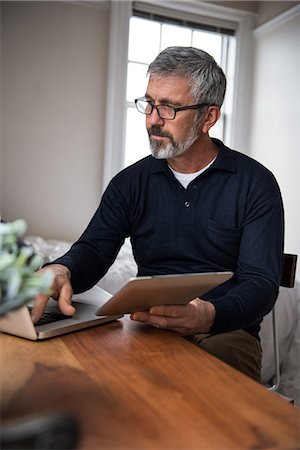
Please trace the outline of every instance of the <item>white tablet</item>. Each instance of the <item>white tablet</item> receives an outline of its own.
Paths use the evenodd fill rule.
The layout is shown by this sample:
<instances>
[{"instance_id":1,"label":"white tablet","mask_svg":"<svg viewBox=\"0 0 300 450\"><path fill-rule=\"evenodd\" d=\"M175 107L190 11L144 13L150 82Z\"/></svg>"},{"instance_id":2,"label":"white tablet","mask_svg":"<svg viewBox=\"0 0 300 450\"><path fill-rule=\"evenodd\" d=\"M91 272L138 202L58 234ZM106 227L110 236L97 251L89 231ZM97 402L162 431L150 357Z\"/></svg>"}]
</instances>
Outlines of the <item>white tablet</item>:
<instances>
[{"instance_id":1,"label":"white tablet","mask_svg":"<svg viewBox=\"0 0 300 450\"><path fill-rule=\"evenodd\" d=\"M116 294L97 310L97 315L105 315L126 314L137 311L148 310L151 306L166 305L186 304L193 299L206 293L215 287L227 281L233 276L233 272L212 272L208 273L180 274L146 277L138 277L130 279Z\"/></svg>"}]
</instances>

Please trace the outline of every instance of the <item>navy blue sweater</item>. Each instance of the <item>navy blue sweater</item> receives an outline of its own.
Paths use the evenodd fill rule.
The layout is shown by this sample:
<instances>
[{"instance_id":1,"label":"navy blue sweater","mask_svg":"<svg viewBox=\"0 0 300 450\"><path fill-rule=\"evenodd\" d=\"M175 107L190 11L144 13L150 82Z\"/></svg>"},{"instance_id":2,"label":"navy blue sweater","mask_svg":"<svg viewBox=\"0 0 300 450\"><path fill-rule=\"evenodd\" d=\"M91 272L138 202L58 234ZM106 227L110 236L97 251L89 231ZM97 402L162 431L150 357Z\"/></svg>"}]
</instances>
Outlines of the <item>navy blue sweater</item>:
<instances>
[{"instance_id":1,"label":"navy blue sweater","mask_svg":"<svg viewBox=\"0 0 300 450\"><path fill-rule=\"evenodd\" d=\"M222 271L231 271L235 272L234 278L201 297L214 303L216 316L211 332L218 333L242 328L257 336L262 317L270 311L277 297L282 267L283 237L283 210L280 192L274 176L263 166L249 157L225 147L220 141L214 140L219 152L215 162L184 189L176 179L165 161L148 156L122 171L112 179L102 198L100 205L84 233L67 254L55 261L68 267L71 272L71 280L74 292L81 292L93 286L106 272L115 259L125 238L130 236L139 276L181 273Z\"/></svg>"}]
</instances>

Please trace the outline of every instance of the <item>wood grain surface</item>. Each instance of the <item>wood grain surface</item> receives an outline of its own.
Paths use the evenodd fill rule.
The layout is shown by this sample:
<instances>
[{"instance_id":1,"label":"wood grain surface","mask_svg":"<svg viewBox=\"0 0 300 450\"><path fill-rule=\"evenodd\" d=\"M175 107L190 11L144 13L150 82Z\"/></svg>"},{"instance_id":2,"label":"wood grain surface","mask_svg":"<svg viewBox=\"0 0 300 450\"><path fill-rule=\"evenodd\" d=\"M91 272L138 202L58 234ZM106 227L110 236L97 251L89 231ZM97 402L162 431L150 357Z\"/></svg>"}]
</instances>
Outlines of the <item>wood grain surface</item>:
<instances>
[{"instance_id":1,"label":"wood grain surface","mask_svg":"<svg viewBox=\"0 0 300 450\"><path fill-rule=\"evenodd\" d=\"M299 410L244 375L238 372L174 333L131 322L127 317L119 321L45 341L33 342L2 334L0 338L1 362L1 405L2 423L6 423L15 418L52 411L71 413L80 423L80 449L153 449L185 450L212 449L295 449L300 447L300 417Z\"/></svg>"}]
</instances>

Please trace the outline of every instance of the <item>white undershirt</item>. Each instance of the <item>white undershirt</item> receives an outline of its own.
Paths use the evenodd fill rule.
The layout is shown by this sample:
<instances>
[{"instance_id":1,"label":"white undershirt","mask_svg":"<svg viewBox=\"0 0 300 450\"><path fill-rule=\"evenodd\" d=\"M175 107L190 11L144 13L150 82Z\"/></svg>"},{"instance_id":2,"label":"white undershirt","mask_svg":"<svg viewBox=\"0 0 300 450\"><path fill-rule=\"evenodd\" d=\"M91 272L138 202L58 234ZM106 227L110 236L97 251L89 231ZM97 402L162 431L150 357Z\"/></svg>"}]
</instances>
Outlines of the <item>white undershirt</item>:
<instances>
[{"instance_id":1,"label":"white undershirt","mask_svg":"<svg viewBox=\"0 0 300 450\"><path fill-rule=\"evenodd\" d=\"M174 170L169 166L175 177L181 184L185 189L187 188L190 182L191 182L198 176L206 170L212 165L216 158L216 156L208 165L196 172L192 173L183 173L177 172Z\"/></svg>"}]
</instances>

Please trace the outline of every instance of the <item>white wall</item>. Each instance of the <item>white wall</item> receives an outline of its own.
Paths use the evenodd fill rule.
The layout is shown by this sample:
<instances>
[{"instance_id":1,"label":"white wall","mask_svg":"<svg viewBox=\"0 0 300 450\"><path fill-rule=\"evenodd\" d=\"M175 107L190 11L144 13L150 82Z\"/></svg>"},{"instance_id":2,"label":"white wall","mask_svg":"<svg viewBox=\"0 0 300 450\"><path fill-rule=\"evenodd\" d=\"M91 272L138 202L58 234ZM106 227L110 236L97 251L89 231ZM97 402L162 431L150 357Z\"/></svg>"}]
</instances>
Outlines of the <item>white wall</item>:
<instances>
[{"instance_id":1,"label":"white wall","mask_svg":"<svg viewBox=\"0 0 300 450\"><path fill-rule=\"evenodd\" d=\"M2 199L1 212L4 219L9 221L21 217L28 221L28 234L34 234L49 238L75 240L83 230L100 200L101 190L102 161L105 120L107 73L109 17L109 8L88 6L62 2L2 2L2 101L3 117L2 182L0 186Z\"/></svg>"},{"instance_id":2,"label":"white wall","mask_svg":"<svg viewBox=\"0 0 300 450\"><path fill-rule=\"evenodd\" d=\"M286 235L285 252L300 254L300 147L300 90L299 86L300 74L300 56L299 52L300 34L300 8L293 8L293 15L284 14L281 20L274 21L267 26L263 26L255 35L254 84L255 88L253 101L251 139L251 155L269 168L275 175L278 181L282 192L285 209L286 227Z\"/></svg>"}]
</instances>

